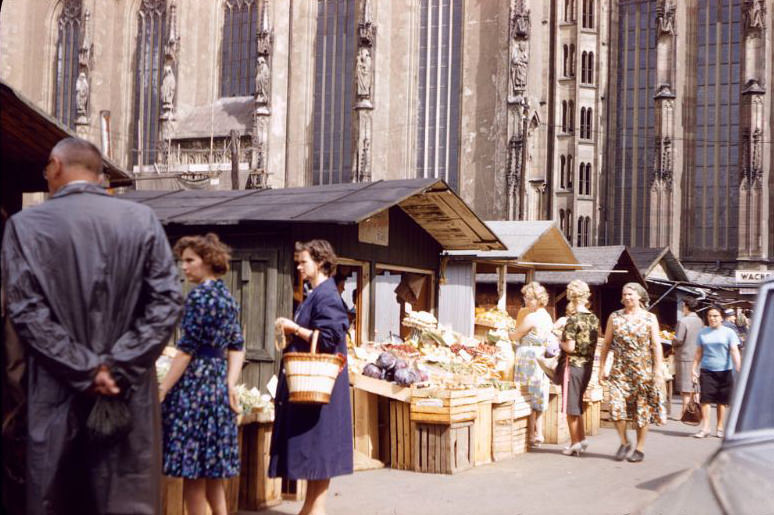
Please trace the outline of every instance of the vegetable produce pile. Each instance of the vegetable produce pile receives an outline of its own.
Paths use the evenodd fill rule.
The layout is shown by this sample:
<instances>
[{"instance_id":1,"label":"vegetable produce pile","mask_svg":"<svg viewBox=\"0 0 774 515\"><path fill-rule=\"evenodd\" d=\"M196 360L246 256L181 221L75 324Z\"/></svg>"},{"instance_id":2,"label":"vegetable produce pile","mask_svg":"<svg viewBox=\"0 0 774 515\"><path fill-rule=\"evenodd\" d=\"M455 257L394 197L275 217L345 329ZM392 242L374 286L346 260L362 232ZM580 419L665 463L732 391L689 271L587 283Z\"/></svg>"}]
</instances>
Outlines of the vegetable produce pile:
<instances>
[{"instance_id":1,"label":"vegetable produce pile","mask_svg":"<svg viewBox=\"0 0 774 515\"><path fill-rule=\"evenodd\" d=\"M422 381L427 381L428 377L426 373L418 369L410 367L408 362L402 359L397 357L391 352L385 351L380 353L375 362L367 364L363 369L363 375L370 377L389 381L393 381L397 384L403 386L409 386L414 383Z\"/></svg>"},{"instance_id":2,"label":"vegetable produce pile","mask_svg":"<svg viewBox=\"0 0 774 515\"><path fill-rule=\"evenodd\" d=\"M499 329L515 329L516 325L515 320L507 313L496 309L486 310L480 308L476 308L475 324L482 325Z\"/></svg>"}]
</instances>

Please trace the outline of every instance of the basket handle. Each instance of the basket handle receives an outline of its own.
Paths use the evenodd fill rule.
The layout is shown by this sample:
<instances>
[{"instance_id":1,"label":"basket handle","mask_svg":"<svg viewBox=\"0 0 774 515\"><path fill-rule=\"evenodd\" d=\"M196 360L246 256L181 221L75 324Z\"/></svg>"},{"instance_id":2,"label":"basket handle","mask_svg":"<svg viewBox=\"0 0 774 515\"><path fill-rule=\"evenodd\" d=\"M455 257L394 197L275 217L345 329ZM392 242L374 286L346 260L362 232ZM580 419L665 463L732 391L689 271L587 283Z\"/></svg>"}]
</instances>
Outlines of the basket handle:
<instances>
[{"instance_id":1,"label":"basket handle","mask_svg":"<svg viewBox=\"0 0 774 515\"><path fill-rule=\"evenodd\" d=\"M317 353L316 352L317 343L319 334L319 330L314 329L312 333L311 338L311 343L310 352L313 354Z\"/></svg>"}]
</instances>

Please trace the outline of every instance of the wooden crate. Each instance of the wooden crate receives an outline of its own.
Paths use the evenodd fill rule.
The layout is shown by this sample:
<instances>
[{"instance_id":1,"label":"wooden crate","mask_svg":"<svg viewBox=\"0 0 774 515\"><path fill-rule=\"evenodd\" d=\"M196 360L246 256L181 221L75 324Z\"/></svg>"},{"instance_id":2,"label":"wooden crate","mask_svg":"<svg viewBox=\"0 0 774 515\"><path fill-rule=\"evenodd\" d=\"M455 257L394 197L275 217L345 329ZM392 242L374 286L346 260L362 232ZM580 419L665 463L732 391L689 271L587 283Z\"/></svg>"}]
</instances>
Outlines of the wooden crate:
<instances>
[{"instance_id":1,"label":"wooden crate","mask_svg":"<svg viewBox=\"0 0 774 515\"><path fill-rule=\"evenodd\" d=\"M562 411L562 394L561 389L556 385L551 385L549 392L549 403L548 407L543 414L544 435L545 443L552 444L561 444L570 440L569 429L567 425L566 416Z\"/></svg>"},{"instance_id":2,"label":"wooden crate","mask_svg":"<svg viewBox=\"0 0 774 515\"><path fill-rule=\"evenodd\" d=\"M354 450L371 459L380 459L379 409L379 395L352 387L351 392L352 408L353 440Z\"/></svg>"},{"instance_id":3,"label":"wooden crate","mask_svg":"<svg viewBox=\"0 0 774 515\"><path fill-rule=\"evenodd\" d=\"M389 420L390 450L390 467L401 470L413 470L412 457L412 432L410 403L393 400L389 400Z\"/></svg>"},{"instance_id":4,"label":"wooden crate","mask_svg":"<svg viewBox=\"0 0 774 515\"><path fill-rule=\"evenodd\" d=\"M528 415L523 417L514 419L512 426L512 455L515 456L526 453L529 449L529 419Z\"/></svg>"},{"instance_id":5,"label":"wooden crate","mask_svg":"<svg viewBox=\"0 0 774 515\"><path fill-rule=\"evenodd\" d=\"M588 436L593 436L598 434L600 429L600 411L601 401L584 401L584 411L583 418L585 434Z\"/></svg>"},{"instance_id":6,"label":"wooden crate","mask_svg":"<svg viewBox=\"0 0 774 515\"><path fill-rule=\"evenodd\" d=\"M412 389L411 406L411 421L424 423L448 425L454 423L475 420L478 413L476 406L479 400L478 393L475 389L457 390L451 390L426 388L424 389Z\"/></svg>"},{"instance_id":7,"label":"wooden crate","mask_svg":"<svg viewBox=\"0 0 774 515\"><path fill-rule=\"evenodd\" d=\"M475 426L473 421L445 424L412 423L413 435L413 456L414 470L418 472L452 474L471 468L474 464L475 442Z\"/></svg>"},{"instance_id":8,"label":"wooden crate","mask_svg":"<svg viewBox=\"0 0 774 515\"><path fill-rule=\"evenodd\" d=\"M280 478L268 478L268 472L272 431L273 423L251 423L242 427L241 462L241 470L237 492L239 510L254 511L279 504L282 500L281 483Z\"/></svg>"},{"instance_id":9,"label":"wooden crate","mask_svg":"<svg viewBox=\"0 0 774 515\"><path fill-rule=\"evenodd\" d=\"M475 466L491 463L492 459L492 437L493 433L492 428L492 404L491 400L483 400L476 405L477 409L477 415L474 422L475 428L475 449L474 462Z\"/></svg>"},{"instance_id":10,"label":"wooden crate","mask_svg":"<svg viewBox=\"0 0 774 515\"><path fill-rule=\"evenodd\" d=\"M510 458L513 454L513 401L501 403L496 403L492 405L492 427L491 431L492 437L492 460L496 462Z\"/></svg>"},{"instance_id":11,"label":"wooden crate","mask_svg":"<svg viewBox=\"0 0 774 515\"><path fill-rule=\"evenodd\" d=\"M305 500L306 490L306 480L298 480L284 479L281 480L281 485L282 499L292 501L301 501Z\"/></svg>"}]
</instances>

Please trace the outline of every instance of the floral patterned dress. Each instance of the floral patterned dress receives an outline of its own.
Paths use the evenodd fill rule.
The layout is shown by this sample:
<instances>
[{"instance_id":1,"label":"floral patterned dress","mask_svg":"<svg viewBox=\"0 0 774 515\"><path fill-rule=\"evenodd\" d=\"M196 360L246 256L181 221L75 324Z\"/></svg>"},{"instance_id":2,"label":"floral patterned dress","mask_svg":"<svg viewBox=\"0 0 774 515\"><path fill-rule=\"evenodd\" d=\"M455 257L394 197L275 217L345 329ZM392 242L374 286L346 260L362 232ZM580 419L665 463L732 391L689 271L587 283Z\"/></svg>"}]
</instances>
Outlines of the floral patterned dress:
<instances>
[{"instance_id":1,"label":"floral patterned dress","mask_svg":"<svg viewBox=\"0 0 774 515\"><path fill-rule=\"evenodd\" d=\"M238 305L220 279L199 284L188 295L181 324L182 336L176 345L179 350L191 355L192 359L181 378L169 392L162 405L163 445L163 471L166 475L191 479L232 477L239 474L239 454L236 417L229 404L227 382L227 350L242 350L244 344L238 317Z\"/></svg>"},{"instance_id":2,"label":"floral patterned dress","mask_svg":"<svg viewBox=\"0 0 774 515\"><path fill-rule=\"evenodd\" d=\"M542 334L538 332L537 328L533 328L525 335L521 339L516 352L515 363L515 382L527 385L530 396L530 406L533 411L546 411L548 404L550 383L548 378L537 363L537 358L544 356L546 347L549 340L549 333Z\"/></svg>"},{"instance_id":3,"label":"floral patterned dress","mask_svg":"<svg viewBox=\"0 0 774 515\"><path fill-rule=\"evenodd\" d=\"M630 418L641 428L651 423L666 424L666 414L664 393L660 386L654 383L652 370L653 364L651 345L651 333L649 325L655 318L653 314L645 312L634 316L626 316L622 309L611 314L611 322L613 326L613 338L610 348L614 355L612 368L609 377L610 409L611 420L616 421Z\"/></svg>"}]
</instances>

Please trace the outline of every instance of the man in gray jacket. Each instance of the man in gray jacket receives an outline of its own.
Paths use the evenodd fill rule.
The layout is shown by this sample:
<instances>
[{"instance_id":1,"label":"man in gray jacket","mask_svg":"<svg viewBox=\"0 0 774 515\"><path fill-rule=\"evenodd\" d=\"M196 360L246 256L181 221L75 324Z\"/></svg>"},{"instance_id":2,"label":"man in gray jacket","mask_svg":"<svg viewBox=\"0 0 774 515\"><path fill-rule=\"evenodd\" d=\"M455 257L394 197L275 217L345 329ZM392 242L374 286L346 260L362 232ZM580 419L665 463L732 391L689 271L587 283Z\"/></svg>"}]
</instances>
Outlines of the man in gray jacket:
<instances>
[{"instance_id":1,"label":"man in gray jacket","mask_svg":"<svg viewBox=\"0 0 774 515\"><path fill-rule=\"evenodd\" d=\"M160 512L161 455L158 389L154 363L169 339L181 311L182 299L176 266L165 233L153 212L143 205L110 197L99 185L102 173L101 155L94 145L82 139L66 138L54 146L44 171L51 197L42 204L11 216L5 227L2 250L2 275L9 325L15 340L19 388L23 394L23 408L16 411L24 420L26 506L5 506L26 514L117 514L152 515ZM97 439L88 421L95 403L128 408L131 425L112 441Z\"/></svg>"},{"instance_id":2,"label":"man in gray jacket","mask_svg":"<svg viewBox=\"0 0 774 515\"><path fill-rule=\"evenodd\" d=\"M682 409L681 418L688 405L693 388L692 379L692 363L695 357L698 334L705 325L696 312L697 302L692 298L683 299L682 308L683 317L678 323L673 345L675 364L677 375L675 390L681 392L682 402Z\"/></svg>"}]
</instances>

